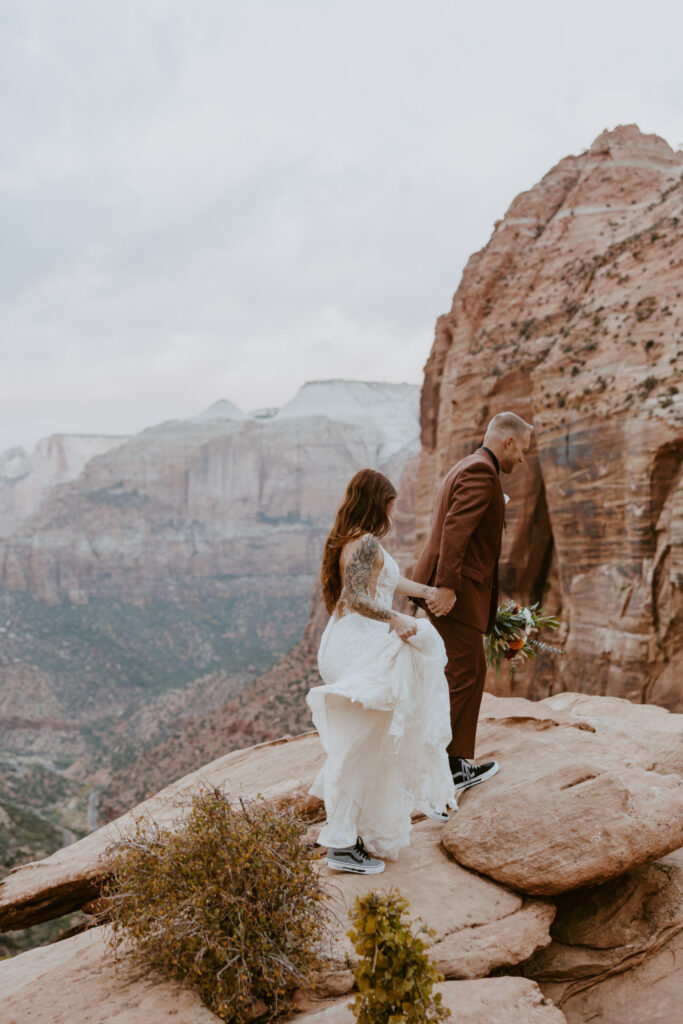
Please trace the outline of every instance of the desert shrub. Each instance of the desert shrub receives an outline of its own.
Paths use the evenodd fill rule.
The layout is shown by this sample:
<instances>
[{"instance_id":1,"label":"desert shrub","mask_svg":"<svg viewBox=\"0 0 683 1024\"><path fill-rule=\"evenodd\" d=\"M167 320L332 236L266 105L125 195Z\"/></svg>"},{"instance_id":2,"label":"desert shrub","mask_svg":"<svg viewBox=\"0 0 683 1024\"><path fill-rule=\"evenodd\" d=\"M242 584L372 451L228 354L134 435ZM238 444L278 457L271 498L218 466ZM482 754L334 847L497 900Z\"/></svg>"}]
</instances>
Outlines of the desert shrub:
<instances>
[{"instance_id":1,"label":"desert shrub","mask_svg":"<svg viewBox=\"0 0 683 1024\"><path fill-rule=\"evenodd\" d=\"M373 890L356 900L351 916L353 928L348 934L360 958L354 973L358 992L351 1006L359 1024L424 1024L441 1021L450 1016L450 1010L443 1006L440 993L431 994L435 983L443 980L427 954L425 943L412 931L409 919L404 916L408 910L408 903L396 889L386 893ZM434 935L433 930L423 927L419 930L428 935Z\"/></svg>"},{"instance_id":2,"label":"desert shrub","mask_svg":"<svg viewBox=\"0 0 683 1024\"><path fill-rule=\"evenodd\" d=\"M328 923L324 892L314 865L315 854L300 842L306 825L291 809L242 799L233 804L220 789L206 788L192 797L180 822L164 828L150 818L138 817L133 828L105 852L110 877L103 890L110 908L110 943L115 953L123 948L140 965L194 985L206 1005L224 1021L235 1024L255 1018L272 1021L289 1007L292 992L299 984L311 984L312 974L320 965Z\"/></svg>"},{"instance_id":3,"label":"desert shrub","mask_svg":"<svg viewBox=\"0 0 683 1024\"><path fill-rule=\"evenodd\" d=\"M641 322L652 316L656 308L656 298L653 296L647 296L638 302L635 307L635 315L637 320Z\"/></svg>"},{"instance_id":4,"label":"desert shrub","mask_svg":"<svg viewBox=\"0 0 683 1024\"><path fill-rule=\"evenodd\" d=\"M651 375L640 382L639 387L643 398L647 397L659 382L657 378Z\"/></svg>"}]
</instances>

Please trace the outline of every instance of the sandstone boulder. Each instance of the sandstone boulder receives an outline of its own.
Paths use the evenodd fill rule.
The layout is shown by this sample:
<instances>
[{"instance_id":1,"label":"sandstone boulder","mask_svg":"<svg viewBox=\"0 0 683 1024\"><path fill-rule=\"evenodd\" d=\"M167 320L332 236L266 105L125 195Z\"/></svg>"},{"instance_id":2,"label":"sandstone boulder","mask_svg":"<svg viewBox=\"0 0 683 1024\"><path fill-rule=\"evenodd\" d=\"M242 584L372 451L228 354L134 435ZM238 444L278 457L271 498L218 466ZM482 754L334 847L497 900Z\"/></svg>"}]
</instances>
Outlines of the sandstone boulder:
<instances>
[{"instance_id":1,"label":"sandstone boulder","mask_svg":"<svg viewBox=\"0 0 683 1024\"><path fill-rule=\"evenodd\" d=\"M116 968L106 947L103 928L96 928L69 939L25 953L0 963L0 987L4 1024L86 1024L161 1024L180 1021L184 1024L210 1024L218 1020L193 991L172 981L164 981L153 975L132 971L125 961L120 961ZM440 986L445 1004L451 1008L453 1024L563 1024L567 1019L539 989L535 982L521 977L502 977L477 981L448 982ZM319 1007L310 1012L295 1015L292 1020L317 1024L354 1024L347 997L321 1002Z\"/></svg>"},{"instance_id":2,"label":"sandstone boulder","mask_svg":"<svg viewBox=\"0 0 683 1024\"><path fill-rule=\"evenodd\" d=\"M402 851L397 862L388 862L384 873L378 876L358 876L335 873L324 867L331 883L332 909L339 921L347 922L356 897L372 889L388 890L397 887L410 904L409 914L414 923L419 919L435 931L435 935L425 939L441 973L447 978L467 979L484 977L498 967L515 965L529 958L534 951L550 943L549 929L555 913L553 904L548 900L524 898L500 885L464 869L446 857L440 844L442 825L424 819L413 826L410 847ZM331 953L333 965L342 970L358 961L346 932L351 925L341 925Z\"/></svg>"},{"instance_id":3,"label":"sandstone boulder","mask_svg":"<svg viewBox=\"0 0 683 1024\"><path fill-rule=\"evenodd\" d=\"M534 955L522 968L524 974L534 978L564 1011L570 1024L596 1019L607 1024L639 1024L644 1020L661 1024L677 1024L680 1018L680 998L683 981L683 854L683 849L661 860L635 869L608 883L576 891L557 898L558 916L552 929L553 943Z\"/></svg>"},{"instance_id":4,"label":"sandstone boulder","mask_svg":"<svg viewBox=\"0 0 683 1024\"><path fill-rule=\"evenodd\" d=\"M0 963L0 991L2 995L2 1024L100 1024L216 1024L220 1019L206 1008L196 993L176 982L162 980L151 974L133 973L123 960L116 965L106 947L103 928L95 928L63 941L23 953Z\"/></svg>"},{"instance_id":5,"label":"sandstone boulder","mask_svg":"<svg viewBox=\"0 0 683 1024\"><path fill-rule=\"evenodd\" d=\"M444 1005L451 1010L450 1024L567 1024L563 1013L546 998L537 986L526 979L515 977L498 977L475 981L452 981L443 983L436 989L442 993ZM355 1018L349 1008L349 999L347 998L296 1017L297 1024L354 1024Z\"/></svg>"},{"instance_id":6,"label":"sandstone boulder","mask_svg":"<svg viewBox=\"0 0 683 1024\"><path fill-rule=\"evenodd\" d=\"M543 948L545 944L545 934L553 919L555 912L554 906L547 901L526 898L520 910L506 918L494 920L489 924L483 924L469 932L457 931L436 942L430 953L439 971L445 978L466 979L483 978L497 969L512 966L526 960L532 948Z\"/></svg>"},{"instance_id":7,"label":"sandstone boulder","mask_svg":"<svg viewBox=\"0 0 683 1024\"><path fill-rule=\"evenodd\" d=\"M615 736L630 743L633 750L638 750L650 756L654 770L660 773L683 776L683 716L653 705L639 704L620 698L588 695L576 692L564 692L538 701L531 701L520 698L500 698L488 693L484 694L480 717L480 721L516 718L535 718L578 727L596 734L606 740Z\"/></svg>"},{"instance_id":8,"label":"sandstone boulder","mask_svg":"<svg viewBox=\"0 0 683 1024\"><path fill-rule=\"evenodd\" d=\"M522 892L549 895L605 881L647 861L661 857L683 845L683 780L651 771L652 759L644 747L616 734L604 738L580 721L568 724L550 717L514 716L484 721L479 734L478 757L495 757L502 764L500 773L480 788L469 791L461 803L461 810L444 830L443 846L458 862Z\"/></svg>"},{"instance_id":9,"label":"sandstone boulder","mask_svg":"<svg viewBox=\"0 0 683 1024\"><path fill-rule=\"evenodd\" d=\"M549 983L540 983L542 990L549 998L561 1000L568 1024L583 1024L587 1021L598 1021L605 1024L681 1024L681 993L683 989L683 936L680 932L643 962L625 972L609 975L598 985L573 986L570 994L566 986Z\"/></svg>"},{"instance_id":10,"label":"sandstone boulder","mask_svg":"<svg viewBox=\"0 0 683 1024\"><path fill-rule=\"evenodd\" d=\"M597 734L606 738L612 735L627 737L631 742L643 745L652 757L654 770L663 774L675 774L683 777L683 714L674 714L662 708L647 704L636 704L624 699L594 696L576 693L563 693L554 695L538 703L553 710L563 710L571 719L592 725Z\"/></svg>"}]
</instances>

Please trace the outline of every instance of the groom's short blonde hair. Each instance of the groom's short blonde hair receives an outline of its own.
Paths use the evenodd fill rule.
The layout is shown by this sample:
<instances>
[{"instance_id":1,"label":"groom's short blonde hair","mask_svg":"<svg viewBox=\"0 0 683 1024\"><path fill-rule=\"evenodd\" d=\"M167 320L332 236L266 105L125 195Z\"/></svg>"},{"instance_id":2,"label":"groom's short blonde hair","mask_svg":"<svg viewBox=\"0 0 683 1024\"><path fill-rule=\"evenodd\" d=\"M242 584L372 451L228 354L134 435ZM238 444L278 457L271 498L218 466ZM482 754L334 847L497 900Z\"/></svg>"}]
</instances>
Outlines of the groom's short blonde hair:
<instances>
[{"instance_id":1,"label":"groom's short blonde hair","mask_svg":"<svg viewBox=\"0 0 683 1024\"><path fill-rule=\"evenodd\" d=\"M511 435L518 438L533 431L533 425L526 422L523 418L512 412L507 411L496 414L490 421L487 428L487 434L491 433L500 436L506 437Z\"/></svg>"}]
</instances>

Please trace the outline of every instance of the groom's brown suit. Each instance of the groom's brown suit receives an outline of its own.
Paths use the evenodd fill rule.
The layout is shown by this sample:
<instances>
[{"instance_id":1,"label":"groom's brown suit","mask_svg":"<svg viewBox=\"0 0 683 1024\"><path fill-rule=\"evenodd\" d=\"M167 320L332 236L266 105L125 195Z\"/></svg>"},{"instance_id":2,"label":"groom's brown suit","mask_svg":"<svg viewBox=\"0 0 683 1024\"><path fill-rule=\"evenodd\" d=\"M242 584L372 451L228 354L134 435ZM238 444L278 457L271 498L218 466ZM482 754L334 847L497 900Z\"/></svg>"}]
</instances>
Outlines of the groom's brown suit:
<instances>
[{"instance_id":1,"label":"groom's brown suit","mask_svg":"<svg viewBox=\"0 0 683 1024\"><path fill-rule=\"evenodd\" d=\"M414 570L413 577L416 582L453 589L457 597L454 607L447 615L436 617L429 613L430 619L444 640L448 661L445 672L449 686L452 736L448 754L469 758L474 756L477 722L485 681L486 667L482 635L493 627L498 599L498 569L505 510L505 503L495 458L487 449L481 448L459 462L448 472L437 494L430 536Z\"/></svg>"}]
</instances>

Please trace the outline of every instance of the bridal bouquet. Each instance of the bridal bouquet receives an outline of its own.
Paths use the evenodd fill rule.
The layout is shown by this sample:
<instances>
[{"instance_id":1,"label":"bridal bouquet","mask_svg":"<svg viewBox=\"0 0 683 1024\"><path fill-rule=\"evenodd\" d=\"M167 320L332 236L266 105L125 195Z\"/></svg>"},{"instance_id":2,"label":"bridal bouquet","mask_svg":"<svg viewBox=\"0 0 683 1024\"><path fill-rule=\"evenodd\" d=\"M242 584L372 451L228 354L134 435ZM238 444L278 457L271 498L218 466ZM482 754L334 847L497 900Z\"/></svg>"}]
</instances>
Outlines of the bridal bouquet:
<instances>
[{"instance_id":1,"label":"bridal bouquet","mask_svg":"<svg viewBox=\"0 0 683 1024\"><path fill-rule=\"evenodd\" d=\"M564 655L564 651L536 639L533 635L543 629L554 630L559 627L559 620L555 617L547 615L538 602L529 608L511 602L506 605L500 605L497 610L496 619L492 630L485 638L485 649L487 665L493 666L498 674L503 659L511 661L511 673L515 672L517 659L535 657L539 651Z\"/></svg>"}]
</instances>

